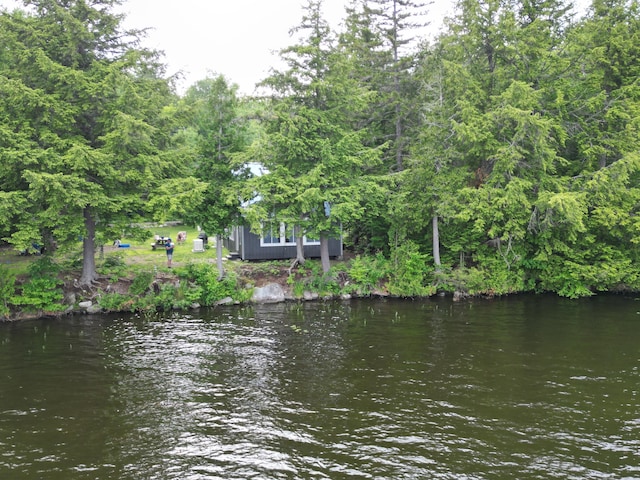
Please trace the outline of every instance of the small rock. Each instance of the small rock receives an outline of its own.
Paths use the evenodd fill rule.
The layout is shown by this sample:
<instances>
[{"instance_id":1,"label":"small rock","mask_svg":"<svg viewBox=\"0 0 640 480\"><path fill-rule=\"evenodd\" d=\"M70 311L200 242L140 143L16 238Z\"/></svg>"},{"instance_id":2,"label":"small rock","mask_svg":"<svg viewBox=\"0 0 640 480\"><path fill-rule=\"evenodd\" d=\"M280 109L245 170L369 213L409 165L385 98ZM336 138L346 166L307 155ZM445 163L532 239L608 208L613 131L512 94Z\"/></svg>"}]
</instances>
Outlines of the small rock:
<instances>
[{"instance_id":1,"label":"small rock","mask_svg":"<svg viewBox=\"0 0 640 480\"><path fill-rule=\"evenodd\" d=\"M102 309L99 305L90 305L86 310L87 313L90 314L94 314L99 313L103 310Z\"/></svg>"},{"instance_id":2,"label":"small rock","mask_svg":"<svg viewBox=\"0 0 640 480\"><path fill-rule=\"evenodd\" d=\"M460 301L468 297L469 296L465 293L457 290L453 292L453 301L458 302L456 301Z\"/></svg>"},{"instance_id":3,"label":"small rock","mask_svg":"<svg viewBox=\"0 0 640 480\"><path fill-rule=\"evenodd\" d=\"M303 299L306 301L317 300L319 296L316 292L312 292L306 291L303 294Z\"/></svg>"}]
</instances>

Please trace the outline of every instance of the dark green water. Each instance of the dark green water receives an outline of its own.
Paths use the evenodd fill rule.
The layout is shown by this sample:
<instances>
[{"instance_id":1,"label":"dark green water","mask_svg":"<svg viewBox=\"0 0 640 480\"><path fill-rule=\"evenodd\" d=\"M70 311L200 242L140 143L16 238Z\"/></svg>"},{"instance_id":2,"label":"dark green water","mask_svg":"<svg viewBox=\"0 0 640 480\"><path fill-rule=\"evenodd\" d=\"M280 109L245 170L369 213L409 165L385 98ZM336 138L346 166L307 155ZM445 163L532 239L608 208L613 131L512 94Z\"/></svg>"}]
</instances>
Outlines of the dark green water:
<instances>
[{"instance_id":1,"label":"dark green water","mask_svg":"<svg viewBox=\"0 0 640 480\"><path fill-rule=\"evenodd\" d=\"M268 305L148 318L128 317L76 317L63 320L0 324L0 479L191 479L607 479L640 478L640 302L627 297L598 297L577 302L550 297L519 297L489 301L363 301Z\"/></svg>"}]
</instances>

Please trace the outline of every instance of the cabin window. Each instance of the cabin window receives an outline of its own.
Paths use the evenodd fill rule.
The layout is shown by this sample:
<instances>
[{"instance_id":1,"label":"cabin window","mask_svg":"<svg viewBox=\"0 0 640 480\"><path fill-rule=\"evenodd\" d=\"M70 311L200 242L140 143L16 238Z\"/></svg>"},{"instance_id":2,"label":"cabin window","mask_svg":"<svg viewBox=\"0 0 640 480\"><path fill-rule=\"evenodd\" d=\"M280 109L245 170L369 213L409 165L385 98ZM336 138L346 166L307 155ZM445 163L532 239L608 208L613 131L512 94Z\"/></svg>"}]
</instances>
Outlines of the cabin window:
<instances>
[{"instance_id":1,"label":"cabin window","mask_svg":"<svg viewBox=\"0 0 640 480\"><path fill-rule=\"evenodd\" d=\"M320 244L320 240L318 239L312 238L314 237L305 236L304 239L304 244L309 245L318 245Z\"/></svg>"},{"instance_id":2,"label":"cabin window","mask_svg":"<svg viewBox=\"0 0 640 480\"><path fill-rule=\"evenodd\" d=\"M283 223L277 224L274 222L263 225L263 233L260 242L260 246L279 246L283 245L292 246L296 246L296 237L293 225ZM315 245L320 243L318 240L303 236L303 245Z\"/></svg>"},{"instance_id":3,"label":"cabin window","mask_svg":"<svg viewBox=\"0 0 640 480\"><path fill-rule=\"evenodd\" d=\"M288 244L292 244L295 245L296 243L296 239L294 226L292 225L287 224L283 224L282 227L284 230L284 243Z\"/></svg>"},{"instance_id":4,"label":"cabin window","mask_svg":"<svg viewBox=\"0 0 640 480\"><path fill-rule=\"evenodd\" d=\"M261 238L261 245L277 245L281 244L281 232L280 225L275 222L269 222L263 226L263 234Z\"/></svg>"}]
</instances>

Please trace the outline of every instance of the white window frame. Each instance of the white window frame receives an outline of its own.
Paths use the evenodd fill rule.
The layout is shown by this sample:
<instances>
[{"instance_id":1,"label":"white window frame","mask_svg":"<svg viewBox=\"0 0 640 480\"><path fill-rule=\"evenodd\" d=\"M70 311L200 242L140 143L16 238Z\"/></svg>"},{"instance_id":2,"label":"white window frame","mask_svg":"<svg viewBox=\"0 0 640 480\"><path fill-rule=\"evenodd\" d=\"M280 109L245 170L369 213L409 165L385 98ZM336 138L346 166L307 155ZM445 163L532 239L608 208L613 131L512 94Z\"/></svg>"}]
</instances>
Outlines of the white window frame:
<instances>
[{"instance_id":1,"label":"white window frame","mask_svg":"<svg viewBox=\"0 0 640 480\"><path fill-rule=\"evenodd\" d=\"M265 242L264 231L262 233L260 237L260 247L265 247L296 246L295 237L293 235L293 231L291 230L293 241L287 241L287 231L286 224L283 222L280 223L279 234L280 232L279 242ZM319 245L321 241L317 240L310 240L305 236L303 236L303 245Z\"/></svg>"},{"instance_id":2,"label":"white window frame","mask_svg":"<svg viewBox=\"0 0 640 480\"><path fill-rule=\"evenodd\" d=\"M282 246L283 242L282 241L283 239L282 224L280 224L278 232L278 237L271 235L275 229L275 222L269 222L273 227L269 231L269 238L278 239L278 242L269 242L265 241L265 224L262 225L262 230L260 238L260 247L278 246Z\"/></svg>"}]
</instances>

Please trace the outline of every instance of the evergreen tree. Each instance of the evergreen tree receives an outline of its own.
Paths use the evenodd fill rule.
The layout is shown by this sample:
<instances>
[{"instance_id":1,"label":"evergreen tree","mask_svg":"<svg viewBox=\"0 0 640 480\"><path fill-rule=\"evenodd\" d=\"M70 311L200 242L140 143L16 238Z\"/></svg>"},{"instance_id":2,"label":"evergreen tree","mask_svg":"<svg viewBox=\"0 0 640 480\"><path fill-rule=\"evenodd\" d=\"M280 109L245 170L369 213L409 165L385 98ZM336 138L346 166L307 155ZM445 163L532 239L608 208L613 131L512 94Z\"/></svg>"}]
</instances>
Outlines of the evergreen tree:
<instances>
[{"instance_id":1,"label":"evergreen tree","mask_svg":"<svg viewBox=\"0 0 640 480\"><path fill-rule=\"evenodd\" d=\"M565 152L568 162L563 169L567 176L565 192L540 199L534 211L538 247L534 265L539 272L543 288L569 296L588 295L594 290L614 289L620 286L638 288L637 212L638 186L640 175L637 153L639 134L638 129L640 114L638 75L640 71L638 59L639 10L637 1L594 1L588 15L567 33L566 48L572 67L573 77L562 82L562 101L554 104L561 113L568 136Z\"/></svg>"},{"instance_id":2,"label":"evergreen tree","mask_svg":"<svg viewBox=\"0 0 640 480\"><path fill-rule=\"evenodd\" d=\"M264 82L276 91L272 117L267 127L266 152L263 156L269 174L259 178L258 188L262 201L252 207L265 220L270 213L276 221L284 221L298 226L298 238L307 233L320 239L322 265L325 272L329 271L328 237L340 235L342 223L363 214L358 202L363 169L378 162L379 149L366 147L364 131L353 131L351 123L351 112L357 111L367 104L367 95L350 76L349 64L333 47L331 31L321 15L321 2L310 0L306 7L302 22L295 31L302 35L301 43L284 49L281 54L289 69L275 73Z\"/></svg>"},{"instance_id":3,"label":"evergreen tree","mask_svg":"<svg viewBox=\"0 0 640 480\"><path fill-rule=\"evenodd\" d=\"M195 176L206 184L206 190L202 191L201 205L184 214L185 220L203 227L208 234L216 234L216 253L220 279L224 274L222 259L222 238L225 230L239 221L240 209L239 182L241 178L233 161L234 154L242 150L246 141L245 126L239 114L239 101L237 95L237 85L230 84L222 75L199 81L186 92L185 100L191 107L193 125L197 134L196 144L197 154L195 165Z\"/></svg>"},{"instance_id":4,"label":"evergreen tree","mask_svg":"<svg viewBox=\"0 0 640 480\"><path fill-rule=\"evenodd\" d=\"M121 28L121 17L112 13L116 0L35 0L23 2L33 10L2 13L0 17L2 36L9 49L3 49L3 61L0 67L0 97L4 136L15 136L0 153L3 165L2 196L13 201L21 208L5 207L10 220L4 223L4 232L19 249L49 239L48 244L70 245L83 238L83 269L80 283L88 285L96 278L95 251L98 232L114 232L112 227L132 222L145 208L144 201L159 179L172 175L171 158L161 156L156 145L157 131L155 123L172 97L156 53L137 49L137 32L124 32Z\"/></svg>"},{"instance_id":5,"label":"evergreen tree","mask_svg":"<svg viewBox=\"0 0 640 480\"><path fill-rule=\"evenodd\" d=\"M412 74L416 62L415 51L418 42L412 33L419 27L425 26L418 20L425 17L425 4L418 3L413 0L370 0L353 3L346 21L347 29L340 39L343 49L355 58L360 58L360 67L356 70L362 86L376 93L376 97L366 112L376 128L370 130L376 137L378 146L390 142L388 152L392 155L387 166L394 171L401 171L411 143L411 130L416 124L417 113L415 108L416 88Z\"/></svg>"}]
</instances>

